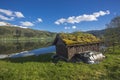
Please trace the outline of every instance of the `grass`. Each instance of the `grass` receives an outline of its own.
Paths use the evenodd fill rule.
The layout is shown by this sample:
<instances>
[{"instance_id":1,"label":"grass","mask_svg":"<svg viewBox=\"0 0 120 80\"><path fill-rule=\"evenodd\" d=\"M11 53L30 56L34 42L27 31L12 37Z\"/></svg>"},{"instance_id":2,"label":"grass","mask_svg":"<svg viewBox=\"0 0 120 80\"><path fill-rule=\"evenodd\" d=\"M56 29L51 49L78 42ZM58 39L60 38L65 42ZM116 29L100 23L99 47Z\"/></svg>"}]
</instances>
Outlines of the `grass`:
<instances>
[{"instance_id":1,"label":"grass","mask_svg":"<svg viewBox=\"0 0 120 80\"><path fill-rule=\"evenodd\" d=\"M92 43L96 43L100 42L100 39L91 34L79 32L74 32L76 33L61 33L60 36L65 43L65 44L69 45L76 44L85 44Z\"/></svg>"},{"instance_id":2,"label":"grass","mask_svg":"<svg viewBox=\"0 0 120 80\"><path fill-rule=\"evenodd\" d=\"M104 54L108 57L101 62L102 63L97 64L93 64L79 63L69 63L62 61L57 62L59 63L53 63L51 59L51 56L55 53L42 54L44 55L37 56L33 56L29 57L21 58L8 59L0 60L0 80L119 80L120 78L120 49L115 51L117 51L117 54Z\"/></svg>"}]
</instances>

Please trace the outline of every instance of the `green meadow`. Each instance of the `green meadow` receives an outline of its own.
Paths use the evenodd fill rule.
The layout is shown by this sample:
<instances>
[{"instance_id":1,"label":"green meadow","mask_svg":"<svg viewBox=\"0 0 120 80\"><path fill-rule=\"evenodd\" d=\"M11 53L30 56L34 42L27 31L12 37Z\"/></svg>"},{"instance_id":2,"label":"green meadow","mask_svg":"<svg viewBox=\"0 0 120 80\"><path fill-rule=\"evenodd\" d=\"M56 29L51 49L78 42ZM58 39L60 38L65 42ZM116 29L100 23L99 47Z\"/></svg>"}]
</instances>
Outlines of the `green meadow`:
<instances>
[{"instance_id":1,"label":"green meadow","mask_svg":"<svg viewBox=\"0 0 120 80\"><path fill-rule=\"evenodd\" d=\"M114 53L109 52L111 51L105 53L105 55L108 57L98 64L87 64L82 62L78 63L74 63L61 61L58 61L58 63L53 63L51 57L51 56L55 54L56 53L53 53L43 54L39 56L34 56L19 58L10 59L6 59L0 60L0 80L119 80L120 78L120 48L117 48Z\"/></svg>"}]
</instances>

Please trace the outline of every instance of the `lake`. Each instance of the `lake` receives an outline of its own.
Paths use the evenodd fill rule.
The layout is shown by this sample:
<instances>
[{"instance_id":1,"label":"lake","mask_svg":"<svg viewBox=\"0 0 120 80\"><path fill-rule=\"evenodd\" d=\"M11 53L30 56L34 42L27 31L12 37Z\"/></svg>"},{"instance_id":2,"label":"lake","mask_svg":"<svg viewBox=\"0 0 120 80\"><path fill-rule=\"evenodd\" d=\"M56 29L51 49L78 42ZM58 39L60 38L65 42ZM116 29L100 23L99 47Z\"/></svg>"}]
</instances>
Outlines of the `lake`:
<instances>
[{"instance_id":1,"label":"lake","mask_svg":"<svg viewBox=\"0 0 120 80\"><path fill-rule=\"evenodd\" d=\"M51 43L49 42L38 42L24 41L25 42L19 41L20 42L16 41L18 42L14 41L16 42L0 42L0 58L6 57L10 56L8 57L19 57L33 55L37 55L46 53L55 52L55 46L51 46Z\"/></svg>"}]
</instances>

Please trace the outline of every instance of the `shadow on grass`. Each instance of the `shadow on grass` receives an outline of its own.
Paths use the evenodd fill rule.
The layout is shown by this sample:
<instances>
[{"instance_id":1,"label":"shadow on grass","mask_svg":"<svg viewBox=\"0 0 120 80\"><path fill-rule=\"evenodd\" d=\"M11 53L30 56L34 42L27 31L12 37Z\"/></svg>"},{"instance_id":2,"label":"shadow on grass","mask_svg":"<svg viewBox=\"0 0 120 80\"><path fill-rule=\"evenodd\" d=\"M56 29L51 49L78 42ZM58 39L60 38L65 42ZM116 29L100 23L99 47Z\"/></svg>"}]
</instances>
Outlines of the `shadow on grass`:
<instances>
[{"instance_id":1,"label":"shadow on grass","mask_svg":"<svg viewBox=\"0 0 120 80\"><path fill-rule=\"evenodd\" d=\"M51 56L55 54L56 53L49 53L45 54L42 54L38 56L34 56L22 57L16 58L12 58L2 59L5 61L9 61L15 63L19 63L32 62L51 62L52 60Z\"/></svg>"}]
</instances>

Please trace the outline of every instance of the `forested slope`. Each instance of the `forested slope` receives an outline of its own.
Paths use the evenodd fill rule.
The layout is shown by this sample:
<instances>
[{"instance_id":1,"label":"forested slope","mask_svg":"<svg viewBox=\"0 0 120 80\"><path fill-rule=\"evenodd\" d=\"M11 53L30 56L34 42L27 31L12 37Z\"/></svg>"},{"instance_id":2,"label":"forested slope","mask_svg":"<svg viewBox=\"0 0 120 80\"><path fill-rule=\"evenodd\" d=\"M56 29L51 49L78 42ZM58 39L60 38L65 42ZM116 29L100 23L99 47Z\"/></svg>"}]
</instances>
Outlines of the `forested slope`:
<instances>
[{"instance_id":1,"label":"forested slope","mask_svg":"<svg viewBox=\"0 0 120 80\"><path fill-rule=\"evenodd\" d=\"M54 37L55 35L56 34L51 32L45 31L35 30L27 28L26 29L24 28L15 27L7 26L0 26L0 38L13 38L20 37L18 38L24 37L28 37L28 38L32 37L43 38L50 37Z\"/></svg>"}]
</instances>

